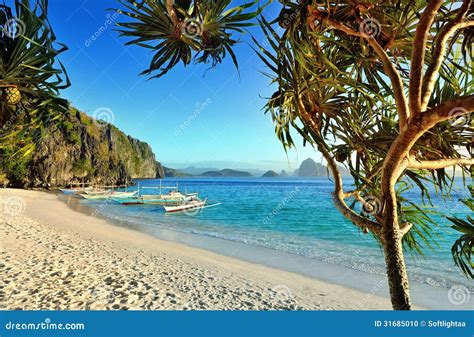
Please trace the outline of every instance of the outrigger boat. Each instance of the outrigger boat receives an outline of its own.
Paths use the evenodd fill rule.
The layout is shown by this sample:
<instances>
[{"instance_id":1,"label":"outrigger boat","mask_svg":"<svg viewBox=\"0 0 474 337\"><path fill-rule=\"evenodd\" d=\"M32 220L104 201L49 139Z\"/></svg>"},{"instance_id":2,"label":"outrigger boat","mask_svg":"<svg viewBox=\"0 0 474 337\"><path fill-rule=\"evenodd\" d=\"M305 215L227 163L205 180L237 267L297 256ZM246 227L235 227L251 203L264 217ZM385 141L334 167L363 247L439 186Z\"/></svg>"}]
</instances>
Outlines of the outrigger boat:
<instances>
[{"instance_id":1,"label":"outrigger boat","mask_svg":"<svg viewBox=\"0 0 474 337\"><path fill-rule=\"evenodd\" d=\"M96 200L114 198L130 198L136 196L138 193L138 191L126 191L124 192L114 191L114 188L124 187L128 188L128 185L123 185L121 186L102 186L94 188L89 188L84 191L84 193L79 193L79 195L85 199L89 199Z\"/></svg>"},{"instance_id":2,"label":"outrigger boat","mask_svg":"<svg viewBox=\"0 0 474 337\"><path fill-rule=\"evenodd\" d=\"M110 191L105 191L87 192L83 194L79 194L84 198L90 200L108 199L112 198L113 199L132 198L138 194L138 191L128 192L120 192L112 191L108 190Z\"/></svg>"},{"instance_id":3,"label":"outrigger boat","mask_svg":"<svg viewBox=\"0 0 474 337\"><path fill-rule=\"evenodd\" d=\"M68 195L72 195L82 193L86 192L85 191L84 189L76 188L67 189L63 188L58 189L64 194Z\"/></svg>"},{"instance_id":4,"label":"outrigger boat","mask_svg":"<svg viewBox=\"0 0 474 337\"><path fill-rule=\"evenodd\" d=\"M69 195L79 194L82 193L86 193L87 191L93 189L90 187L85 187L86 185L90 185L90 183L77 183L75 184L69 184L70 188L62 188L58 189L64 194ZM80 185L81 186L73 187L76 185Z\"/></svg>"},{"instance_id":5,"label":"outrigger boat","mask_svg":"<svg viewBox=\"0 0 474 337\"><path fill-rule=\"evenodd\" d=\"M196 193L191 199L192 200L187 200L175 205L165 205L164 208L167 213L173 213L190 211L213 207L221 205L221 203L217 203L209 205L207 203L207 199L201 200Z\"/></svg>"},{"instance_id":6,"label":"outrigger boat","mask_svg":"<svg viewBox=\"0 0 474 337\"><path fill-rule=\"evenodd\" d=\"M113 200L123 205L142 205L146 204L151 205L174 205L179 204L183 202L193 200L191 199L197 195L195 194L183 194L178 191L178 186L166 187L167 186L162 186L160 181L160 187L144 187L141 189L159 189L161 193L157 194L153 194L143 195L139 192L141 192L140 185L139 188L138 195L128 198L116 198L112 197ZM164 189L171 189L170 193L163 194L162 191Z\"/></svg>"},{"instance_id":7,"label":"outrigger boat","mask_svg":"<svg viewBox=\"0 0 474 337\"><path fill-rule=\"evenodd\" d=\"M178 212L187 211L195 209L200 209L205 207L207 200L200 200L200 199L196 197L189 201L187 201L181 204L173 205L164 205L164 208L166 212L171 213Z\"/></svg>"},{"instance_id":8,"label":"outrigger boat","mask_svg":"<svg viewBox=\"0 0 474 337\"><path fill-rule=\"evenodd\" d=\"M170 205L177 204L181 202L186 200L190 200L191 197L184 195L179 192L174 192L176 193L172 193L164 195L144 195L131 198L111 198L115 201L123 205Z\"/></svg>"}]
</instances>

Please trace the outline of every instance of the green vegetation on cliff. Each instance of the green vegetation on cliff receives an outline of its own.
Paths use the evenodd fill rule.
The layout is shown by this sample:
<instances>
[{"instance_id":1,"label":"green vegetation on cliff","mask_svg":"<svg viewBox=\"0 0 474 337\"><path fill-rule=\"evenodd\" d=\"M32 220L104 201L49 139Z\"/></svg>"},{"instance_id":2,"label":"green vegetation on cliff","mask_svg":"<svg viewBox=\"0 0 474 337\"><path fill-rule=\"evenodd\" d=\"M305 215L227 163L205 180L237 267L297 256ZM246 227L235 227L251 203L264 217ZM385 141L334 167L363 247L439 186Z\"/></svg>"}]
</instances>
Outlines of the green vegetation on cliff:
<instances>
[{"instance_id":1,"label":"green vegetation on cliff","mask_svg":"<svg viewBox=\"0 0 474 337\"><path fill-rule=\"evenodd\" d=\"M132 178L149 178L164 177L163 167L156 161L155 156L148 144L126 135L114 126L94 119L75 109L71 109L65 122L58 128L48 130L48 135L39 143L34 152L26 157L19 154L15 155L18 148L12 147L0 153L0 177L3 173L3 180L7 179L11 186L22 187L42 187L61 186L73 182L88 181L99 184L121 184L129 182Z\"/></svg>"}]
</instances>

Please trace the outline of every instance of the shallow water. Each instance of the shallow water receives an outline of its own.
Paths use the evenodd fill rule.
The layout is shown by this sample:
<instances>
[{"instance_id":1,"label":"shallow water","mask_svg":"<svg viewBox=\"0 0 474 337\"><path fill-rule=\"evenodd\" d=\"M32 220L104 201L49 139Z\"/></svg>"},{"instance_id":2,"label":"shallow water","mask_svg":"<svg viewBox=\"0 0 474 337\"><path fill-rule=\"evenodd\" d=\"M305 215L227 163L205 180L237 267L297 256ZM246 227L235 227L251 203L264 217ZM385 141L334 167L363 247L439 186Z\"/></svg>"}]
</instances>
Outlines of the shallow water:
<instances>
[{"instance_id":1,"label":"shallow water","mask_svg":"<svg viewBox=\"0 0 474 337\"><path fill-rule=\"evenodd\" d=\"M273 179L247 178L243 179L163 179L163 185L173 185L178 181L181 191L197 192L211 203L218 202L223 204L216 207L208 208L192 214L165 214L161 206L123 206L110 201L80 201L97 208L103 216L113 219L126 221L133 224L144 225L152 229L189 233L203 238L210 237L233 241L249 245L249 251L253 247L263 247L373 274L384 275L385 266L381 249L370 235L364 235L352 224L343 218L333 206L330 195L333 188L332 184L327 178L318 178L309 180L291 179ZM424 248L424 257L406 254L410 278L415 281L432 286L447 288L459 285L471 287L472 283L454 266L450 251L452 244L459 235L450 228L451 224L442 216L434 216L439 226L436 230L440 237L436 251ZM457 200L467 195L467 191L462 189L454 193L451 200L445 201L438 197L433 200L439 212L464 218L470 210ZM141 180L142 193L151 194L159 192L155 190L145 190L146 186L159 186L159 180ZM412 200L416 200L416 195L406 194ZM233 249L234 245L229 245L229 250Z\"/></svg>"}]
</instances>

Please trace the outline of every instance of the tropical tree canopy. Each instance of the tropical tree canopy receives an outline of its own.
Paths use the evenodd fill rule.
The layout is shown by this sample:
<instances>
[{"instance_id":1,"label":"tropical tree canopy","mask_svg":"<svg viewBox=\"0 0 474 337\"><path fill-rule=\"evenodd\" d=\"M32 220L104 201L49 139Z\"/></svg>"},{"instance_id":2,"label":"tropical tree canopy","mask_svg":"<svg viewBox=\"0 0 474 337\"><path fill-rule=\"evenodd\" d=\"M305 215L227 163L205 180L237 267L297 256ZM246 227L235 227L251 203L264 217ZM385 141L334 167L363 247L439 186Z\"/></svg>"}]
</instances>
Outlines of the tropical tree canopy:
<instances>
[{"instance_id":1,"label":"tropical tree canopy","mask_svg":"<svg viewBox=\"0 0 474 337\"><path fill-rule=\"evenodd\" d=\"M59 98L59 90L69 87L69 81L64 68L58 59L59 55L67 49L65 45L56 42L56 38L47 18L47 0L17 0L12 6L0 5L0 88L1 92L0 105L0 150L13 146L20 149L23 154L27 154L33 151L36 142L41 139L46 129L60 125L61 120L68 108L68 101Z\"/></svg>"},{"instance_id":2,"label":"tropical tree canopy","mask_svg":"<svg viewBox=\"0 0 474 337\"><path fill-rule=\"evenodd\" d=\"M210 63L213 67L222 62L223 58L229 55L237 68L238 62L233 48L238 42L232 33L243 33L244 28L252 25L251 20L256 18L260 11L249 11L258 1L230 8L231 0L207 1L160 1L162 0L148 1L118 0L124 6L119 11L132 20L118 24L121 36L133 38L126 44L135 44L153 50L154 54L149 67L142 74L153 77L161 77L180 62L186 66L193 60L198 63Z\"/></svg>"}]
</instances>

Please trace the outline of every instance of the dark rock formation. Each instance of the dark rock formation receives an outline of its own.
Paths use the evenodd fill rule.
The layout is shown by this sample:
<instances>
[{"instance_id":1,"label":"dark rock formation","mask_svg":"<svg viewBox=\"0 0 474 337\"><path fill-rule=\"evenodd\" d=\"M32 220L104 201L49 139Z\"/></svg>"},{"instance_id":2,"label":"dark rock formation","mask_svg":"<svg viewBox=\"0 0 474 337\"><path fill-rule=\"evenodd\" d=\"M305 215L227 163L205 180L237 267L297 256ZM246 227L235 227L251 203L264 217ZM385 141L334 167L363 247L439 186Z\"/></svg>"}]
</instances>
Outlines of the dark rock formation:
<instances>
[{"instance_id":1,"label":"dark rock formation","mask_svg":"<svg viewBox=\"0 0 474 337\"><path fill-rule=\"evenodd\" d=\"M164 177L164 168L156 161L155 156L148 144L126 135L114 126L95 120L72 108L65 124L59 130L52 130L37 146L35 150L31 155L15 165L10 164L20 159L9 157L8 151L0 154L0 171L5 173L11 185L18 187L51 187L62 186L75 182L91 182L95 184L109 185L129 183L132 178L149 178Z\"/></svg>"},{"instance_id":2,"label":"dark rock formation","mask_svg":"<svg viewBox=\"0 0 474 337\"><path fill-rule=\"evenodd\" d=\"M268 171L264 174L263 173L262 177L279 177L279 174L274 171L270 170Z\"/></svg>"},{"instance_id":3,"label":"dark rock formation","mask_svg":"<svg viewBox=\"0 0 474 337\"><path fill-rule=\"evenodd\" d=\"M325 165L320 164L309 158L304 160L301 165L299 169L295 171L295 176L302 177L324 177L328 176L332 176L332 174ZM340 171L342 176L349 176L350 174L346 168L339 166Z\"/></svg>"},{"instance_id":4,"label":"dark rock formation","mask_svg":"<svg viewBox=\"0 0 474 337\"><path fill-rule=\"evenodd\" d=\"M315 162L311 159L309 158L305 160L304 160L295 174L299 177L317 177L326 176L327 174L327 168L323 165Z\"/></svg>"}]
</instances>

